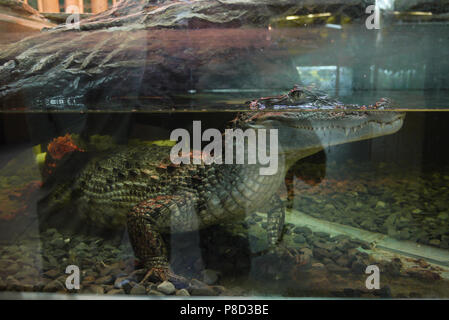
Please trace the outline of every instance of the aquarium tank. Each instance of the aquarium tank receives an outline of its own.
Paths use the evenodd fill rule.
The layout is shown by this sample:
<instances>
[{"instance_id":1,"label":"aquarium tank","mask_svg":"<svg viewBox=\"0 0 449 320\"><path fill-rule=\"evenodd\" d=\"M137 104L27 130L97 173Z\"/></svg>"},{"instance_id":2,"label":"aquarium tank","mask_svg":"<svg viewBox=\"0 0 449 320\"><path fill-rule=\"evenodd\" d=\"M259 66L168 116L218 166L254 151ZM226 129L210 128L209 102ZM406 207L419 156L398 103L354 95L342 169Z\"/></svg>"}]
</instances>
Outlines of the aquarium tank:
<instances>
[{"instance_id":1,"label":"aquarium tank","mask_svg":"<svg viewBox=\"0 0 449 320\"><path fill-rule=\"evenodd\" d=\"M251 298L280 299L324 298L328 299L449 298L449 58L449 0L0 0L0 298L5 299L112 299L128 297L139 299Z\"/></svg>"}]
</instances>

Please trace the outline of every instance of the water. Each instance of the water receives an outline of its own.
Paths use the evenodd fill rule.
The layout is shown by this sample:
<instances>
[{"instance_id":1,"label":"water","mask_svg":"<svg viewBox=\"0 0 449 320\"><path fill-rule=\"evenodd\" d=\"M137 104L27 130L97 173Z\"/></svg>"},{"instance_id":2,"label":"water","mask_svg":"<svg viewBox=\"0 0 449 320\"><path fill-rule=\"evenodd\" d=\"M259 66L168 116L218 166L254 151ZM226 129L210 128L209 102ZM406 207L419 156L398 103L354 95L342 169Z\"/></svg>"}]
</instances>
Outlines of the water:
<instances>
[{"instance_id":1,"label":"water","mask_svg":"<svg viewBox=\"0 0 449 320\"><path fill-rule=\"evenodd\" d=\"M279 195L287 204L286 224L281 244L289 250L280 260L266 253L266 217L262 208L256 213L249 213L240 220L216 225L197 232L168 236L171 249L170 262L174 271L189 278L204 280L214 284L203 289L188 287L191 294L262 295L341 297L357 296L368 297L388 296L399 297L448 297L449 229L448 184L449 180L448 153L445 147L449 134L445 127L449 113L440 112L407 112L403 126L396 134L330 147L296 162L287 174ZM193 120L201 120L203 128L223 129L236 113L142 113L82 114L40 113L2 114L3 120L11 127L5 127L1 153L0 185L2 197L1 219L1 291L19 291L128 294L156 294L157 281L145 282L145 288L136 285L143 277L144 271L136 262L125 226L112 231L86 224L75 209L76 204L69 200L48 220L43 218L41 203L48 193L63 184L73 184L73 180L91 158L103 152L114 154L120 145L129 146L142 141L167 141L171 131L177 128L191 129ZM62 137L69 132L78 149L66 155L53 175L44 170L42 154L55 137ZM81 270L81 289L69 291L65 288L65 267L76 264ZM370 291L365 285L367 264L380 267L380 290ZM82 140L92 141L89 151Z\"/></svg>"}]
</instances>

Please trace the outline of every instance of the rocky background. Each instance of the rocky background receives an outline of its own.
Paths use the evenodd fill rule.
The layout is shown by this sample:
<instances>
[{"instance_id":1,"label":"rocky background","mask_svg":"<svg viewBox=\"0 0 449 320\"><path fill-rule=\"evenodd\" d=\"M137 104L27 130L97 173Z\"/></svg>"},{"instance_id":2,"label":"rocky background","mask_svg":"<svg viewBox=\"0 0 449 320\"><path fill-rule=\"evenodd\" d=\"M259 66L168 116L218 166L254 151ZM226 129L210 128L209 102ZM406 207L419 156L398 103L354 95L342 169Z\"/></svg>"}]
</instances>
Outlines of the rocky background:
<instances>
[{"instance_id":1,"label":"rocky background","mask_svg":"<svg viewBox=\"0 0 449 320\"><path fill-rule=\"evenodd\" d=\"M447 281L440 277L441 269L431 265L423 260L409 259L405 262L398 258L380 260L363 251L371 249L369 243L343 236L330 237L327 233L314 232L306 227L287 225L283 243L290 251L283 256L253 255L248 248L259 249L265 245L264 218L256 213L237 225L213 228L201 233L201 256L196 255L197 249L191 235L185 235L180 240L183 244L172 260L172 267L180 274L187 276L186 282L171 282L152 277L145 279L146 270L136 265L129 242L119 239L109 240L96 236L73 235L50 229L40 235L41 246L33 239L24 239L0 247L0 291L53 292L79 294L120 294L162 296L166 295L187 296L239 296L276 295L302 297L318 296L325 297L406 297L415 298L419 297L440 298L449 296ZM365 268L371 264L379 265L382 277L381 290L367 290L365 286ZM71 264L79 266L81 273L81 290L67 290L65 284L67 277L65 267Z\"/></svg>"}]
</instances>

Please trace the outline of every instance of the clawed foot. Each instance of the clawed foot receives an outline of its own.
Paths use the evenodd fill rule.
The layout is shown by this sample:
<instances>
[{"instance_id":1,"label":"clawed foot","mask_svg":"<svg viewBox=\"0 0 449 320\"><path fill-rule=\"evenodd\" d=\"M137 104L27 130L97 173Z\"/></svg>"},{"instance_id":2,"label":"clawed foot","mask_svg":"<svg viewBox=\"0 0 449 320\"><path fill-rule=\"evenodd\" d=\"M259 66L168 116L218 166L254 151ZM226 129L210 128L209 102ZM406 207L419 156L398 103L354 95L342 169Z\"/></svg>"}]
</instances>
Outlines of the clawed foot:
<instances>
[{"instance_id":1,"label":"clawed foot","mask_svg":"<svg viewBox=\"0 0 449 320\"><path fill-rule=\"evenodd\" d=\"M300 254L297 250L293 248L289 248L283 245L277 245L258 253L258 257L255 261L258 266L259 271L261 276L266 277L268 276L271 280L280 280L285 279L285 277L291 269L295 264Z\"/></svg>"},{"instance_id":2,"label":"clawed foot","mask_svg":"<svg viewBox=\"0 0 449 320\"><path fill-rule=\"evenodd\" d=\"M140 282L142 284L148 281L153 282L158 282L169 281L174 284L178 288L183 288L188 286L189 280L182 276L176 274L168 267L153 267L149 269L149 270Z\"/></svg>"},{"instance_id":3,"label":"clawed foot","mask_svg":"<svg viewBox=\"0 0 449 320\"><path fill-rule=\"evenodd\" d=\"M149 270L141 281L141 283L144 283L149 280L165 281L169 279L168 278L169 268L161 267L154 267L150 269Z\"/></svg>"}]
</instances>

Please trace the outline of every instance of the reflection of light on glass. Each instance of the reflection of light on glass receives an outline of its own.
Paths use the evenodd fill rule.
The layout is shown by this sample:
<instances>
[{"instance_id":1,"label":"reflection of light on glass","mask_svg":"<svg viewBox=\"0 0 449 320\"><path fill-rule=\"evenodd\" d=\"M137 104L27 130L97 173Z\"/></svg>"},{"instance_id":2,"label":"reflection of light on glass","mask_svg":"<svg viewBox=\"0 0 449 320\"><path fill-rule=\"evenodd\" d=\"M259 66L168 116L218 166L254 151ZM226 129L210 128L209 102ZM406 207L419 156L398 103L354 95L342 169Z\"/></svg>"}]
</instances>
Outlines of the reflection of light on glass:
<instances>
[{"instance_id":1,"label":"reflection of light on glass","mask_svg":"<svg viewBox=\"0 0 449 320\"><path fill-rule=\"evenodd\" d=\"M313 18L326 17L331 16L331 13L318 13L316 14L310 14L303 16L288 16L284 19L289 20L296 20L301 18L302 17Z\"/></svg>"},{"instance_id":2,"label":"reflection of light on glass","mask_svg":"<svg viewBox=\"0 0 449 320\"><path fill-rule=\"evenodd\" d=\"M376 7L377 7L382 10L393 10L394 6L394 1L396 0L376 0Z\"/></svg>"},{"instance_id":3,"label":"reflection of light on glass","mask_svg":"<svg viewBox=\"0 0 449 320\"><path fill-rule=\"evenodd\" d=\"M309 18L325 17L331 16L331 13L320 13L318 14L310 14L306 16Z\"/></svg>"},{"instance_id":4,"label":"reflection of light on glass","mask_svg":"<svg viewBox=\"0 0 449 320\"><path fill-rule=\"evenodd\" d=\"M425 16L432 16L432 12L422 12L418 11L410 12L402 12L394 11L394 14L397 15L402 15L400 14L408 15Z\"/></svg>"},{"instance_id":5,"label":"reflection of light on glass","mask_svg":"<svg viewBox=\"0 0 449 320\"><path fill-rule=\"evenodd\" d=\"M319 89L329 91L333 90L340 95L349 95L352 89L352 82L353 74L351 68L343 67L333 65L335 66L297 66L296 68L300 78L300 84L307 86L314 86Z\"/></svg>"},{"instance_id":6,"label":"reflection of light on glass","mask_svg":"<svg viewBox=\"0 0 449 320\"><path fill-rule=\"evenodd\" d=\"M266 89L255 89L257 88L251 89L232 88L229 88L225 89L216 89L204 90L204 92L213 93L231 93L248 92L264 92L268 90Z\"/></svg>"},{"instance_id":7,"label":"reflection of light on glass","mask_svg":"<svg viewBox=\"0 0 449 320\"><path fill-rule=\"evenodd\" d=\"M336 29L342 29L342 26L341 25L333 24L326 24L325 26L329 28Z\"/></svg>"}]
</instances>

